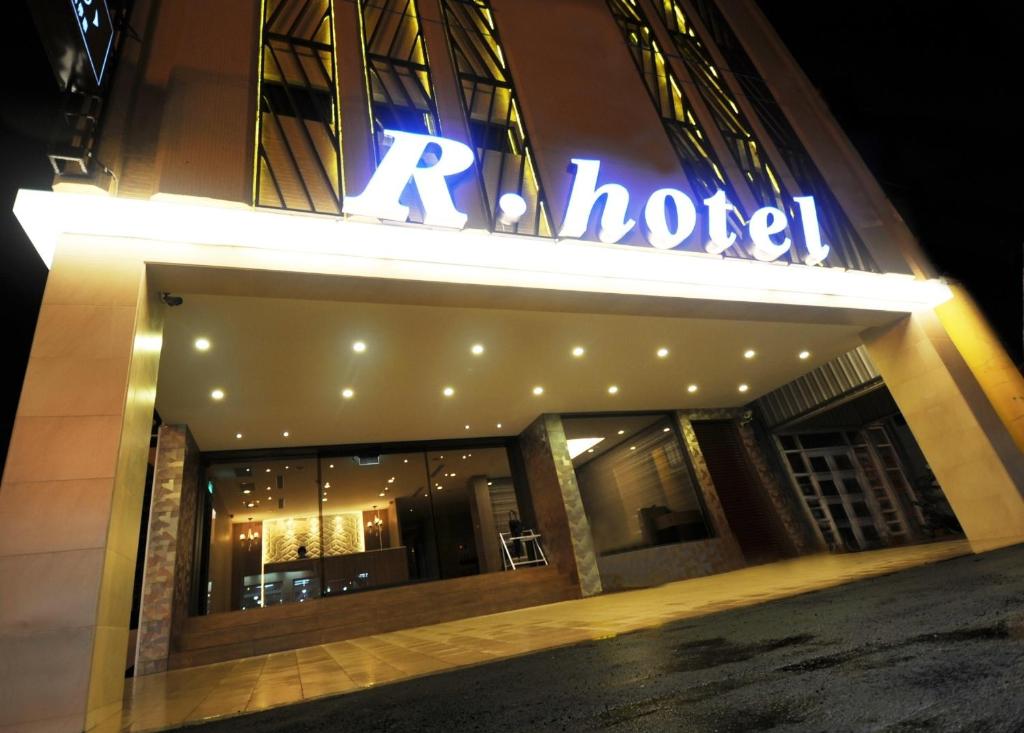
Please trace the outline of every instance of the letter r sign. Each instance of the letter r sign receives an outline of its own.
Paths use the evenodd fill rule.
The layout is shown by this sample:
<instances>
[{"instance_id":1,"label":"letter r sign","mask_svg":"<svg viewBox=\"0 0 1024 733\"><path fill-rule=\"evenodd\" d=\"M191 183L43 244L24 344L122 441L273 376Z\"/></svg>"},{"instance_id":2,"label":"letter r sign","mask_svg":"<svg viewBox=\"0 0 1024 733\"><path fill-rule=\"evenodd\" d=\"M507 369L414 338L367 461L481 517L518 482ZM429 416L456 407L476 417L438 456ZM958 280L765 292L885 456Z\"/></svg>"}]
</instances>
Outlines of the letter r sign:
<instances>
[{"instance_id":1,"label":"letter r sign","mask_svg":"<svg viewBox=\"0 0 1024 733\"><path fill-rule=\"evenodd\" d=\"M473 165L475 157L471 148L461 142L439 137L385 129L384 134L394 140L363 192L359 195L346 197L343 206L343 213L403 222L408 220L409 207L401 204L400 197L410 183L416 187L424 209L424 224L443 227L461 229L467 224L467 214L457 210L445 179L463 172ZM420 163L429 144L436 144L441 150L435 164L421 168Z\"/></svg>"}]
</instances>

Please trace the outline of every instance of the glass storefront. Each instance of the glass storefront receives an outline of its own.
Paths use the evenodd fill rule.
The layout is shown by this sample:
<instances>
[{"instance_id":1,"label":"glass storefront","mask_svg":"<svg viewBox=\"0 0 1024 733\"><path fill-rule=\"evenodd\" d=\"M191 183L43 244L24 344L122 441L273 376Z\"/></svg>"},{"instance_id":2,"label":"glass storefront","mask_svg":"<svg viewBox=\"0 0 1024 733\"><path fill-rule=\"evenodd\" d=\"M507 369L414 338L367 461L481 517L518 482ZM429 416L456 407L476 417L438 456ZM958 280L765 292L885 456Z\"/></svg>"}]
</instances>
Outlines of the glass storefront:
<instances>
[{"instance_id":1,"label":"glass storefront","mask_svg":"<svg viewBox=\"0 0 1024 733\"><path fill-rule=\"evenodd\" d=\"M666 414L564 417L563 423L577 481L597 552L606 555L659 545L706 539L710 534L691 469L671 416Z\"/></svg>"},{"instance_id":2,"label":"glass storefront","mask_svg":"<svg viewBox=\"0 0 1024 733\"><path fill-rule=\"evenodd\" d=\"M500 531L507 531L510 517L517 517L520 511L506 446L485 446L429 451L351 455L343 450L277 457L265 453L250 459L214 460L207 463L199 529L202 547L198 576L200 613L214 613L291 603L408 583L461 577L502 570Z\"/></svg>"}]
</instances>

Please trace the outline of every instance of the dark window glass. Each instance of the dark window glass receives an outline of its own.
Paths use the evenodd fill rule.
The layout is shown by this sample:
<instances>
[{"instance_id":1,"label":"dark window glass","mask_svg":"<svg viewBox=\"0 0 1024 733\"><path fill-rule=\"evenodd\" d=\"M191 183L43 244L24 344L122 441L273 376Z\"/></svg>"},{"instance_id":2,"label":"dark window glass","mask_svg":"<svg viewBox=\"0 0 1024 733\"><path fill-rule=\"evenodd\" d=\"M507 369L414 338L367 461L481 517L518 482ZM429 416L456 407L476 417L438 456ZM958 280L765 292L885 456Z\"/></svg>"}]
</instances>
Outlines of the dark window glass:
<instances>
[{"instance_id":1,"label":"dark window glass","mask_svg":"<svg viewBox=\"0 0 1024 733\"><path fill-rule=\"evenodd\" d=\"M800 435L800 441L805 449L826 448L845 445L842 434L840 433L809 433Z\"/></svg>"},{"instance_id":2,"label":"dark window glass","mask_svg":"<svg viewBox=\"0 0 1024 733\"><path fill-rule=\"evenodd\" d=\"M838 470L854 470L854 465L848 456L843 454L835 454L833 459Z\"/></svg>"},{"instance_id":3,"label":"dark window glass","mask_svg":"<svg viewBox=\"0 0 1024 733\"><path fill-rule=\"evenodd\" d=\"M823 473L831 473L831 469L827 461L824 457L817 456L813 456L809 459L813 471Z\"/></svg>"},{"instance_id":4,"label":"dark window glass","mask_svg":"<svg viewBox=\"0 0 1024 733\"><path fill-rule=\"evenodd\" d=\"M782 435L778 437L784 450L797 450L799 447L796 440L794 436L790 435Z\"/></svg>"},{"instance_id":5,"label":"dark window glass","mask_svg":"<svg viewBox=\"0 0 1024 733\"><path fill-rule=\"evenodd\" d=\"M834 482L830 480L819 480L819 486L823 495L830 496L838 496L837 488Z\"/></svg>"},{"instance_id":6,"label":"dark window glass","mask_svg":"<svg viewBox=\"0 0 1024 733\"><path fill-rule=\"evenodd\" d=\"M786 457L794 473L807 473L807 467L802 455L798 453L788 453Z\"/></svg>"},{"instance_id":7,"label":"dark window glass","mask_svg":"<svg viewBox=\"0 0 1024 733\"><path fill-rule=\"evenodd\" d=\"M707 538L709 533L684 450L672 426L672 418L665 415L624 415L609 417L574 417L564 419L566 437L596 549L602 555L646 547Z\"/></svg>"}]
</instances>

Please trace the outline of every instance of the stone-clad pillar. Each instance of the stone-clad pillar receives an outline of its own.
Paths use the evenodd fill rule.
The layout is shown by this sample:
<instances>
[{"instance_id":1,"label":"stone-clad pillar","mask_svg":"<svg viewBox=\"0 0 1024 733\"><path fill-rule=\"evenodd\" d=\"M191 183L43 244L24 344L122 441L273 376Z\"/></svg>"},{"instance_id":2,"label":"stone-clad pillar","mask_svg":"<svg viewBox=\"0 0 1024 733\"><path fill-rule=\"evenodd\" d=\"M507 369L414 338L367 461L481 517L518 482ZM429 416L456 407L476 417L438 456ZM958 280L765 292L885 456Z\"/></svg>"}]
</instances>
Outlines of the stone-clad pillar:
<instances>
[{"instance_id":1,"label":"stone-clad pillar","mask_svg":"<svg viewBox=\"0 0 1024 733\"><path fill-rule=\"evenodd\" d=\"M162 308L149 293L143 260L104 251L101 243L82 244L65 240L58 245L43 299L0 491L0 701L0 731L26 733L37 731L78 733L103 726L115 729L120 718L133 584L161 340Z\"/></svg>"},{"instance_id":2,"label":"stone-clad pillar","mask_svg":"<svg viewBox=\"0 0 1024 733\"><path fill-rule=\"evenodd\" d=\"M929 311L912 315L887 328L873 329L863 335L864 343L909 426L975 551L983 551L1024 541L1024 458L1005 420L994 407L983 386L971 367L976 356L965 357L937 314ZM987 326L980 320L974 325L981 330ZM974 368L980 368L986 361L980 358ZM965 310L960 317L970 317Z\"/></svg>"},{"instance_id":3,"label":"stone-clad pillar","mask_svg":"<svg viewBox=\"0 0 1024 733\"><path fill-rule=\"evenodd\" d=\"M520 435L520 445L538 531L542 536L542 543L550 563L578 581L583 597L602 593L602 585L588 520L585 513L560 416L543 414Z\"/></svg>"},{"instance_id":4,"label":"stone-clad pillar","mask_svg":"<svg viewBox=\"0 0 1024 733\"><path fill-rule=\"evenodd\" d=\"M200 470L199 449L186 426L161 426L158 436L142 589L135 668L135 676L141 676L166 671L173 641L187 617L195 556L195 535L199 496Z\"/></svg>"}]
</instances>

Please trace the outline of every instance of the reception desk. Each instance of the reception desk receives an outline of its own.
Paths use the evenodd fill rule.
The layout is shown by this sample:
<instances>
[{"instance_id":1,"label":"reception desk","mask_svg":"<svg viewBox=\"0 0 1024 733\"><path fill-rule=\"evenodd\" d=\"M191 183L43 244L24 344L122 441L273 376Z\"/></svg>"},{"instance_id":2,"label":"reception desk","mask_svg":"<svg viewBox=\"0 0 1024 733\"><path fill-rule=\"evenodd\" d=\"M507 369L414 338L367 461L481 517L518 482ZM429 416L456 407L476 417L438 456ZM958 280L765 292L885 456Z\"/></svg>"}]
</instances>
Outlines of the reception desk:
<instances>
[{"instance_id":1,"label":"reception desk","mask_svg":"<svg viewBox=\"0 0 1024 733\"><path fill-rule=\"evenodd\" d=\"M409 580L407 547L402 546L343 555L329 556L322 559L323 566L324 592L333 594L373 587L401 584ZM293 579L314 578L319 582L321 558L306 559L272 563L264 566L264 575Z\"/></svg>"}]
</instances>

